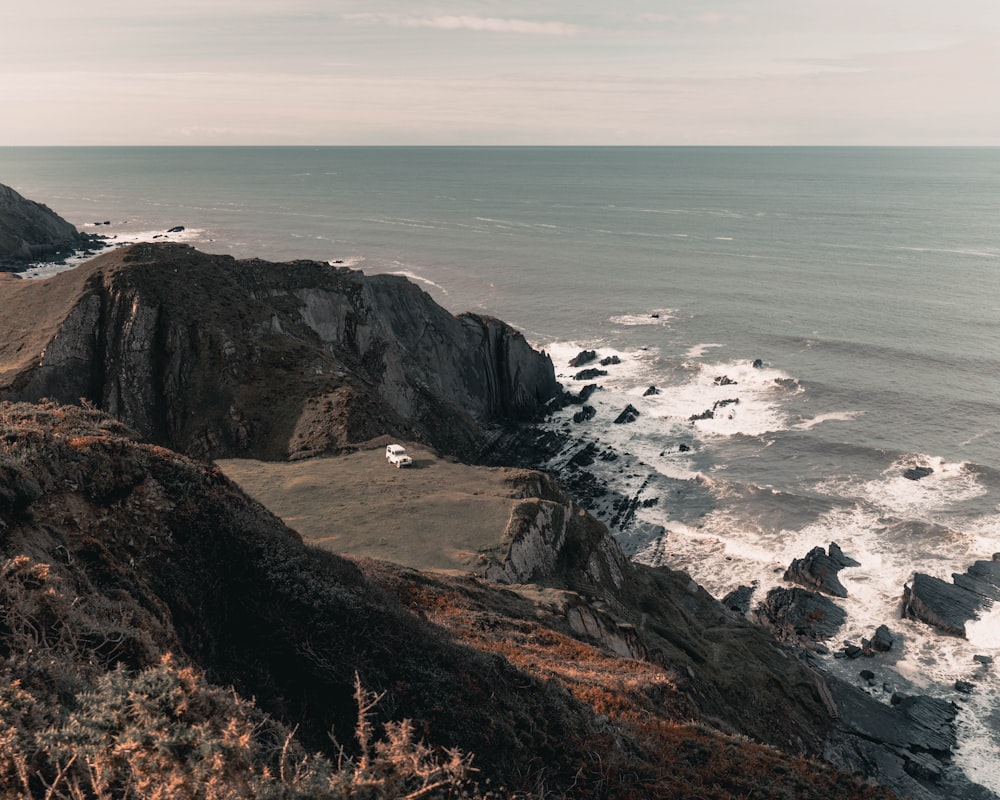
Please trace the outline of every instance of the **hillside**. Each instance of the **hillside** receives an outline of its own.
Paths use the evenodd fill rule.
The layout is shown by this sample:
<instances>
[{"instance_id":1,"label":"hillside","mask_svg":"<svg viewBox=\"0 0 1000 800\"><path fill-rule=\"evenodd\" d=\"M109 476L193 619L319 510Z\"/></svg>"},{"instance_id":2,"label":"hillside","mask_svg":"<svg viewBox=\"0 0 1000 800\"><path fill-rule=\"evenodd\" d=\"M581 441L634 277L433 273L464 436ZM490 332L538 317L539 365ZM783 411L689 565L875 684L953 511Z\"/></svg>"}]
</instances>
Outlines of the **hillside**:
<instances>
[{"instance_id":1,"label":"hillside","mask_svg":"<svg viewBox=\"0 0 1000 800\"><path fill-rule=\"evenodd\" d=\"M95 411L54 406L0 406L2 492L3 598L0 604L0 776L8 797L153 797L166 786L171 797L361 797L356 777L374 780L375 761L366 767L350 734L355 725L354 680L385 696L369 713L375 737L394 733L389 720L413 719L413 732L433 747L457 748L473 756L481 791L581 797L887 797L840 773L689 721L696 713L696 691L668 662L622 658L572 633L561 616L526 598L472 578L433 576L379 562L355 562L303 545L299 538L216 470L141 441L119 423ZM337 751L327 734L331 727L356 761L336 767ZM392 748L382 748L377 767L400 781L421 779L386 766ZM445 784L452 788L461 772L459 759ZM414 796L446 796L443 788ZM395 749L415 747L397 738Z\"/></svg>"}]
</instances>

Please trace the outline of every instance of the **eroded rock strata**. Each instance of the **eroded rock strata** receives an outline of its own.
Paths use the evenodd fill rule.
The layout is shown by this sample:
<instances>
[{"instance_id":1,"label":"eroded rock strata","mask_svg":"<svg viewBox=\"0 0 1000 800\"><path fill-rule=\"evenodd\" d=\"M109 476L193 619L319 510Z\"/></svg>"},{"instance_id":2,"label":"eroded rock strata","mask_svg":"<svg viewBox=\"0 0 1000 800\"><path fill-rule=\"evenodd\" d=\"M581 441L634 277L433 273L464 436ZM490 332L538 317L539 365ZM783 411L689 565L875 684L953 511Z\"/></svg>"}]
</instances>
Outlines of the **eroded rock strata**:
<instances>
[{"instance_id":1,"label":"eroded rock strata","mask_svg":"<svg viewBox=\"0 0 1000 800\"><path fill-rule=\"evenodd\" d=\"M476 314L453 316L405 277L374 275L314 262L279 264L207 255L183 245L143 244L112 252L43 282L5 282L0 288L0 397L28 401L49 398L68 403L90 402L129 424L149 440L198 457L240 456L286 459L336 450L383 433L431 443L444 451L469 456L488 442L491 425L537 417L560 391L548 356L534 351L520 334L499 320Z\"/></svg>"}]
</instances>

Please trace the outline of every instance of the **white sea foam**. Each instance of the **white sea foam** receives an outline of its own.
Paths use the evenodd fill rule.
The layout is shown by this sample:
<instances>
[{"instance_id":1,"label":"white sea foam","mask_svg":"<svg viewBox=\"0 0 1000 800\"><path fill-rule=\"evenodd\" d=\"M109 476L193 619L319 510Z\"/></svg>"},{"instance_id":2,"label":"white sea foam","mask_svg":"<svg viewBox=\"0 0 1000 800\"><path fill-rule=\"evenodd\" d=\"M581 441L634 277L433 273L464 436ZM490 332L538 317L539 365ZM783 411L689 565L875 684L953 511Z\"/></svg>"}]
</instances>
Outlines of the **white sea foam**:
<instances>
[{"instance_id":1,"label":"white sea foam","mask_svg":"<svg viewBox=\"0 0 1000 800\"><path fill-rule=\"evenodd\" d=\"M406 269L392 270L389 274L405 277L412 281L422 283L438 290L447 296L450 293L444 287L430 279Z\"/></svg>"},{"instance_id":2,"label":"white sea foam","mask_svg":"<svg viewBox=\"0 0 1000 800\"><path fill-rule=\"evenodd\" d=\"M827 422L844 421L849 421L854 420L863 415L863 412L857 411L849 411L845 412L833 412L822 414L807 420L805 420L793 426L796 430L809 430L819 425Z\"/></svg>"},{"instance_id":3,"label":"white sea foam","mask_svg":"<svg viewBox=\"0 0 1000 800\"><path fill-rule=\"evenodd\" d=\"M200 240L205 231L201 229L186 228L182 231L169 232L161 231L143 231L111 233L105 244L106 248L91 255L83 255L82 252L68 258L63 263L43 263L31 267L18 274L24 279L43 279L74 268L108 250L142 242L190 242Z\"/></svg>"},{"instance_id":4,"label":"white sea foam","mask_svg":"<svg viewBox=\"0 0 1000 800\"><path fill-rule=\"evenodd\" d=\"M625 326L661 325L666 325L673 319L674 311L670 309L655 309L643 314L625 314L613 316L608 320L615 324Z\"/></svg>"},{"instance_id":5,"label":"white sea foam","mask_svg":"<svg viewBox=\"0 0 1000 800\"><path fill-rule=\"evenodd\" d=\"M984 495L988 491L979 482L976 475L965 462L949 462L939 457L916 455L899 458L877 478L871 481L859 482L853 478L825 482L817 487L833 494L859 497L893 516L917 519L925 519L934 512L943 511L960 502ZM921 467L930 468L933 472L918 480L913 480L904 476L907 470Z\"/></svg>"},{"instance_id":6,"label":"white sea foam","mask_svg":"<svg viewBox=\"0 0 1000 800\"><path fill-rule=\"evenodd\" d=\"M709 350L724 347L724 345L717 343L703 343L692 346L685 355L686 358L690 360L702 358Z\"/></svg>"}]
</instances>

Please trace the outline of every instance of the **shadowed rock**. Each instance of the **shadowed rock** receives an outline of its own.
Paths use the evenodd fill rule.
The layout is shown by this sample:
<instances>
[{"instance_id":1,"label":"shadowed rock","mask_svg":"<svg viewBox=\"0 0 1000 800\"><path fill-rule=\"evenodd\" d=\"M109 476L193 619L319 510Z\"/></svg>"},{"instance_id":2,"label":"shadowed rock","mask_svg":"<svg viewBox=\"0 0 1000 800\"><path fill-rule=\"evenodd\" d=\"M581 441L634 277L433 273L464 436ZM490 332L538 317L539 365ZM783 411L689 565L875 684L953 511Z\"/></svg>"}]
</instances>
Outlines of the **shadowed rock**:
<instances>
[{"instance_id":1,"label":"shadowed rock","mask_svg":"<svg viewBox=\"0 0 1000 800\"><path fill-rule=\"evenodd\" d=\"M246 456L269 459L306 456L331 451L384 434L429 443L451 454L473 456L489 439L491 426L541 417L560 392L549 357L532 349L522 335L500 320L475 314L452 315L414 284L400 276L374 275L307 261L280 264L208 255L178 244L144 244L111 252L45 281L7 281L0 284L0 398L34 401L46 396L69 404L85 399L126 422L151 441L200 457Z\"/></svg>"},{"instance_id":2,"label":"shadowed rock","mask_svg":"<svg viewBox=\"0 0 1000 800\"><path fill-rule=\"evenodd\" d=\"M996 600L1000 599L1000 561L976 561L964 574L953 573L953 583L922 573L916 573L910 584L904 587L903 598L903 616L922 621L948 634L965 637L965 624L971 620L977 619L982 611L991 607Z\"/></svg>"},{"instance_id":3,"label":"shadowed rock","mask_svg":"<svg viewBox=\"0 0 1000 800\"><path fill-rule=\"evenodd\" d=\"M33 261L49 260L63 257L94 242L95 238L80 233L74 226L46 206L27 199L10 187L0 184L0 270L21 268Z\"/></svg>"},{"instance_id":4,"label":"shadowed rock","mask_svg":"<svg viewBox=\"0 0 1000 800\"><path fill-rule=\"evenodd\" d=\"M756 608L754 613L758 621L784 638L803 639L813 641L821 641L833 637L846 620L847 614L841 607L822 595L799 588L788 589L777 587L769 592L765 599Z\"/></svg>"},{"instance_id":5,"label":"shadowed rock","mask_svg":"<svg viewBox=\"0 0 1000 800\"><path fill-rule=\"evenodd\" d=\"M804 559L795 559L784 574L784 579L836 597L848 597L847 589L839 582L838 573L842 568L860 566L859 562L844 555L839 546L832 542L827 553L822 547L814 547Z\"/></svg>"}]
</instances>

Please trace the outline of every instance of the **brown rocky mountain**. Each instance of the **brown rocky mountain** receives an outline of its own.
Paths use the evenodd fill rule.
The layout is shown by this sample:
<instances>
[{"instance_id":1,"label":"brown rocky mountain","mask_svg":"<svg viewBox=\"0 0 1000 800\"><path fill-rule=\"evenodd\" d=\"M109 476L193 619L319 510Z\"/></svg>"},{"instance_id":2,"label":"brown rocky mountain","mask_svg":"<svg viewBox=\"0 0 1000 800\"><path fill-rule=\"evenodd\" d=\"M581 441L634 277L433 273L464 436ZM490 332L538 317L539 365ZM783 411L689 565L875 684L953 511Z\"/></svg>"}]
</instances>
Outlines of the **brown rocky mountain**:
<instances>
[{"instance_id":1,"label":"brown rocky mountain","mask_svg":"<svg viewBox=\"0 0 1000 800\"><path fill-rule=\"evenodd\" d=\"M0 398L34 401L44 397L75 404L83 398L134 427L146 439L198 457L240 456L281 459L334 451L382 433L431 443L447 452L469 456L489 441L488 428L500 423L537 417L560 391L549 358L533 350L521 335L499 320L473 314L451 315L411 282L398 276L365 274L316 262L278 264L208 255L182 245L144 244L110 252L43 282L7 280L0 284Z\"/></svg>"},{"instance_id":2,"label":"brown rocky mountain","mask_svg":"<svg viewBox=\"0 0 1000 800\"><path fill-rule=\"evenodd\" d=\"M76 227L42 204L26 199L10 187L0 184L0 271L15 269L35 260L47 260L67 255L91 242L91 237L77 231Z\"/></svg>"}]
</instances>

